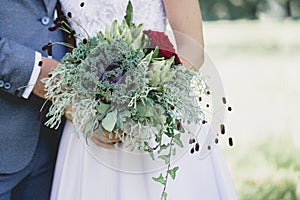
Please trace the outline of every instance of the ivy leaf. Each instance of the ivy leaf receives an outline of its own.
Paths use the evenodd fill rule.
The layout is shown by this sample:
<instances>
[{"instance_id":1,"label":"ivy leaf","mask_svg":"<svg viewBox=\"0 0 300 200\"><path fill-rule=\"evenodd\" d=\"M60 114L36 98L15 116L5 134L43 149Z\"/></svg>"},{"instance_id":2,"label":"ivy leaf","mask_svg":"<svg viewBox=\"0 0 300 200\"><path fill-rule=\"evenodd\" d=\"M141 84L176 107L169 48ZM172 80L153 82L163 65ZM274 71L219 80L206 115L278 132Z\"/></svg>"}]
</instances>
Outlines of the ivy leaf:
<instances>
[{"instance_id":1,"label":"ivy leaf","mask_svg":"<svg viewBox=\"0 0 300 200\"><path fill-rule=\"evenodd\" d=\"M161 132L157 134L155 134L155 142L160 143L162 139L162 135Z\"/></svg>"},{"instance_id":2,"label":"ivy leaf","mask_svg":"<svg viewBox=\"0 0 300 200\"><path fill-rule=\"evenodd\" d=\"M175 156L176 154L176 148L173 148L172 151L172 155Z\"/></svg>"},{"instance_id":3,"label":"ivy leaf","mask_svg":"<svg viewBox=\"0 0 300 200\"><path fill-rule=\"evenodd\" d=\"M171 124L172 120L172 118L168 116L166 119L166 124Z\"/></svg>"},{"instance_id":4,"label":"ivy leaf","mask_svg":"<svg viewBox=\"0 0 300 200\"><path fill-rule=\"evenodd\" d=\"M114 128L117 121L117 115L118 113L116 109L114 110L113 111L108 113L102 121L102 123L101 123L103 128L108 131L111 132Z\"/></svg>"},{"instance_id":5,"label":"ivy leaf","mask_svg":"<svg viewBox=\"0 0 300 200\"><path fill-rule=\"evenodd\" d=\"M167 193L165 192L164 191L162 195L163 199L163 200L167 200Z\"/></svg>"},{"instance_id":6,"label":"ivy leaf","mask_svg":"<svg viewBox=\"0 0 300 200\"><path fill-rule=\"evenodd\" d=\"M167 171L168 175L169 173L172 178L174 180L176 176L176 173L179 168L177 165L175 168L174 166L174 168Z\"/></svg>"},{"instance_id":7,"label":"ivy leaf","mask_svg":"<svg viewBox=\"0 0 300 200\"><path fill-rule=\"evenodd\" d=\"M161 145L158 151L158 155L159 154L164 150L167 149L170 145L170 143L166 144Z\"/></svg>"},{"instance_id":8,"label":"ivy leaf","mask_svg":"<svg viewBox=\"0 0 300 200\"><path fill-rule=\"evenodd\" d=\"M179 147L183 147L183 144L180 138L181 137L181 133L179 133L175 135L173 139L173 140Z\"/></svg>"},{"instance_id":9,"label":"ivy leaf","mask_svg":"<svg viewBox=\"0 0 300 200\"><path fill-rule=\"evenodd\" d=\"M166 181L163 177L161 173L160 176L156 178L154 177L152 177L153 180L160 183L164 185L166 185Z\"/></svg>"},{"instance_id":10,"label":"ivy leaf","mask_svg":"<svg viewBox=\"0 0 300 200\"><path fill-rule=\"evenodd\" d=\"M169 164L170 160L170 154L166 154L168 155L161 155L157 158L159 158L163 159L166 165Z\"/></svg>"},{"instance_id":11,"label":"ivy leaf","mask_svg":"<svg viewBox=\"0 0 300 200\"><path fill-rule=\"evenodd\" d=\"M156 160L155 159L153 151L150 151L149 154L152 159L152 160Z\"/></svg>"}]
</instances>

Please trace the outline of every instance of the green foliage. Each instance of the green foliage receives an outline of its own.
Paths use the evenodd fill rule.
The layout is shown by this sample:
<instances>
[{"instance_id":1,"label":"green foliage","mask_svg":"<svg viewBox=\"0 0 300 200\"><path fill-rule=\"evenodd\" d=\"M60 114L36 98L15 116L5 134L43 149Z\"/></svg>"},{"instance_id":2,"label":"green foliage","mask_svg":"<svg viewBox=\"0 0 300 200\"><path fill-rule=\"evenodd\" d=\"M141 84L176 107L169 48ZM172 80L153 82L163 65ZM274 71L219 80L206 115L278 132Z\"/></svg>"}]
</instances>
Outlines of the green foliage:
<instances>
[{"instance_id":1,"label":"green foliage","mask_svg":"<svg viewBox=\"0 0 300 200\"><path fill-rule=\"evenodd\" d=\"M164 160L164 161L167 166L170 162L170 159L171 155L169 154L165 155L160 155L157 157L163 160Z\"/></svg>"},{"instance_id":2,"label":"green foliage","mask_svg":"<svg viewBox=\"0 0 300 200\"><path fill-rule=\"evenodd\" d=\"M166 200L167 198L167 193L165 192L163 192L162 196L163 200Z\"/></svg>"},{"instance_id":3,"label":"green foliage","mask_svg":"<svg viewBox=\"0 0 300 200\"><path fill-rule=\"evenodd\" d=\"M167 171L168 174L169 172L169 174L172 178L174 180L176 176L176 173L179 168L177 165L175 168L174 166L174 168Z\"/></svg>"},{"instance_id":4,"label":"green foliage","mask_svg":"<svg viewBox=\"0 0 300 200\"><path fill-rule=\"evenodd\" d=\"M181 134L179 133L175 135L173 139L174 143L178 145L179 147L183 147L183 144L180 138L181 136Z\"/></svg>"},{"instance_id":5,"label":"green foliage","mask_svg":"<svg viewBox=\"0 0 300 200\"><path fill-rule=\"evenodd\" d=\"M203 18L205 20L231 19L246 18L254 19L258 17L257 16L258 5L262 4L266 1L264 0L212 0L199 0L201 7Z\"/></svg>"},{"instance_id":6,"label":"green foliage","mask_svg":"<svg viewBox=\"0 0 300 200\"><path fill-rule=\"evenodd\" d=\"M241 200L252 200L254 196L256 200L261 200L278 200L295 200L299 199L299 195L297 195L297 184L299 184L299 181L298 183L291 179L282 178L281 180L268 179L262 183L258 184L252 183L244 183L244 187L245 187L249 188L242 191L240 192ZM277 175L274 176L278 176L278 173Z\"/></svg>"},{"instance_id":7,"label":"green foliage","mask_svg":"<svg viewBox=\"0 0 300 200\"><path fill-rule=\"evenodd\" d=\"M169 174L174 180L178 167L171 168L171 157L176 154L176 147L183 148L183 144L180 137L184 130L183 125L191 123L200 124L204 115L200 106L197 101L198 96L206 93L207 87L200 72L188 70L184 66L175 64L174 58L159 57L159 47L149 50L149 38L143 31L142 24L137 26L132 23L132 6L129 2L126 17L120 25L116 20L111 24L110 29L107 25L105 33L99 32L96 37L88 38L87 43L80 42L77 48L71 53L66 54L58 68L54 69L49 78L43 80L47 91L46 98L51 99L53 103L47 115L51 118L45 124L53 127L58 126L67 106L72 105L71 113L76 132L87 138L92 137L93 133L98 130L98 136L107 130L112 137L112 132L123 131L123 135L116 134L123 141L125 137L132 145L132 149L138 148L143 149L154 159L162 159L167 166L166 175L152 179L165 185L161 197L166 198L166 185ZM153 141L150 147L149 140Z\"/></svg>"},{"instance_id":8,"label":"green foliage","mask_svg":"<svg viewBox=\"0 0 300 200\"><path fill-rule=\"evenodd\" d=\"M107 113L107 115L102 119L102 123L101 124L104 129L110 132L112 132L114 129L117 122L117 114L118 114L117 110L113 110L112 112Z\"/></svg>"},{"instance_id":9,"label":"green foliage","mask_svg":"<svg viewBox=\"0 0 300 200\"><path fill-rule=\"evenodd\" d=\"M160 176L156 178L154 176L152 179L157 182L161 183L162 185L166 185L166 181L162 174L160 174Z\"/></svg>"},{"instance_id":10,"label":"green foliage","mask_svg":"<svg viewBox=\"0 0 300 200\"><path fill-rule=\"evenodd\" d=\"M199 0L201 7L203 18L205 20L231 19L238 19L242 18L253 19L257 19L261 13L267 14L271 17L283 18L284 17L289 17L300 18L300 0Z\"/></svg>"},{"instance_id":11,"label":"green foliage","mask_svg":"<svg viewBox=\"0 0 300 200\"><path fill-rule=\"evenodd\" d=\"M237 156L235 165L238 166L234 174L236 174L235 182L240 200L252 200L254 196L258 200L283 200L295 200L300 199L300 172L299 168L300 164L299 159L299 149L293 147L293 140L288 136L285 137L281 136L277 137L275 136L266 138L256 145L252 145L243 151L240 159Z\"/></svg>"},{"instance_id":12,"label":"green foliage","mask_svg":"<svg viewBox=\"0 0 300 200\"><path fill-rule=\"evenodd\" d=\"M127 6L125 19L127 24L129 25L133 23L132 22L133 16L132 18L133 12L133 7L131 2L129 1L128 5Z\"/></svg>"}]
</instances>

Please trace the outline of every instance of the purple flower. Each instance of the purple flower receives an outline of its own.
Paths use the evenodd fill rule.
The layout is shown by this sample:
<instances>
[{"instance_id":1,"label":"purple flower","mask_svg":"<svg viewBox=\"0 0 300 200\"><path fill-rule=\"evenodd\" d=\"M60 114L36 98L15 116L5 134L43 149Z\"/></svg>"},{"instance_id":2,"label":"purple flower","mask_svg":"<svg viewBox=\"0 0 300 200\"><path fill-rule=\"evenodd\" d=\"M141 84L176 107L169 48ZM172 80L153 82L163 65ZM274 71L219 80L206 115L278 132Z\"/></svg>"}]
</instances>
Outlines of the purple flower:
<instances>
[{"instance_id":1,"label":"purple flower","mask_svg":"<svg viewBox=\"0 0 300 200\"><path fill-rule=\"evenodd\" d=\"M103 78L104 73L107 72L111 71L120 67L119 63L115 63L115 62L111 64L105 69L106 70L102 73L103 72L99 72L97 76L98 76L99 80L102 80ZM122 74L116 77L117 76L111 76L106 79L111 83L114 83L121 84L125 77L125 72L122 73Z\"/></svg>"},{"instance_id":2,"label":"purple flower","mask_svg":"<svg viewBox=\"0 0 300 200\"><path fill-rule=\"evenodd\" d=\"M110 82L111 83L115 83L119 84L122 83L123 79L124 81L125 74L123 74L118 77L111 77L108 79Z\"/></svg>"}]
</instances>

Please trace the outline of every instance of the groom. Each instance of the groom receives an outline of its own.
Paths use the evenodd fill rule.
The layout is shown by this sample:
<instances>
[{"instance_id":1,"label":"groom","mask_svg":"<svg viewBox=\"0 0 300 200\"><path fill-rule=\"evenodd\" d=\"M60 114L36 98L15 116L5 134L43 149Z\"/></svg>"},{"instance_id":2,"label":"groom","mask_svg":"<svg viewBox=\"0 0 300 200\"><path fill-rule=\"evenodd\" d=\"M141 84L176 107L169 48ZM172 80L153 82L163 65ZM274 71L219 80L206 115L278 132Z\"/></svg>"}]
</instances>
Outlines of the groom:
<instances>
[{"instance_id":1,"label":"groom","mask_svg":"<svg viewBox=\"0 0 300 200\"><path fill-rule=\"evenodd\" d=\"M0 200L19 199L39 199L37 200L49 199L52 178L53 168L56 156L56 150L59 138L59 133L51 133L50 129L43 126L43 119L37 119L37 115L44 101L44 88L40 80L48 76L49 71L56 67L58 63L55 59L59 60L65 54L65 48L61 46L55 46L53 50L53 59L47 58L46 52L41 51L42 46L46 44L50 41L63 41L62 35L60 31L50 32L47 29L52 26L54 17L56 0L9 0L1 3L0 8L0 121ZM45 108L42 115L46 113Z\"/></svg>"}]
</instances>

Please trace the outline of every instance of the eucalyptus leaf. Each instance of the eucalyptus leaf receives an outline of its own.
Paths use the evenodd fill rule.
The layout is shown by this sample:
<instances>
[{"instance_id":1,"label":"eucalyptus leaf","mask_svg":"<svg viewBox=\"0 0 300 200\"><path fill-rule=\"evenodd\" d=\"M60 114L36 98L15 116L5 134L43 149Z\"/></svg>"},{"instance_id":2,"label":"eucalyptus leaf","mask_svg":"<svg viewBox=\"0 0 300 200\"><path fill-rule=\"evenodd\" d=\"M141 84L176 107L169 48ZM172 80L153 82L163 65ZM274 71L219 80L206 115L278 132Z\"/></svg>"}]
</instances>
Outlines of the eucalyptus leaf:
<instances>
[{"instance_id":1,"label":"eucalyptus leaf","mask_svg":"<svg viewBox=\"0 0 300 200\"><path fill-rule=\"evenodd\" d=\"M97 112L98 110L99 114L102 114L106 112L111 106L110 104L106 104L101 102L100 101L98 106L97 107Z\"/></svg>"},{"instance_id":2,"label":"eucalyptus leaf","mask_svg":"<svg viewBox=\"0 0 300 200\"><path fill-rule=\"evenodd\" d=\"M113 131L114 128L117 121L117 115L118 113L116 109L114 110L113 111L108 113L102 121L102 123L101 123L103 128L108 131L110 132Z\"/></svg>"},{"instance_id":3,"label":"eucalyptus leaf","mask_svg":"<svg viewBox=\"0 0 300 200\"><path fill-rule=\"evenodd\" d=\"M154 110L153 106L148 104L144 105L140 102L137 105L137 112L140 117L150 117L154 116Z\"/></svg>"}]
</instances>

